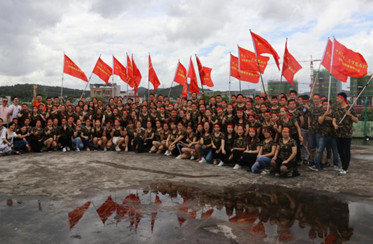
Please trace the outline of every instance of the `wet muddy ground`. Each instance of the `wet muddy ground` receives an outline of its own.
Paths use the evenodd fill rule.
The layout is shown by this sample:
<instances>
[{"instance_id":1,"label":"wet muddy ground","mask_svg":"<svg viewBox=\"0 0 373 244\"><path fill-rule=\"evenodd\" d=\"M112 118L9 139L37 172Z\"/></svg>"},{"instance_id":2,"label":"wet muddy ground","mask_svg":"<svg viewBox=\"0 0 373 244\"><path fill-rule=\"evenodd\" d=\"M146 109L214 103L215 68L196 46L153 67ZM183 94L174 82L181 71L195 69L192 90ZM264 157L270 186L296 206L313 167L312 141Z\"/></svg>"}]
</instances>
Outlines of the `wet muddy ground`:
<instances>
[{"instance_id":1,"label":"wet muddy ground","mask_svg":"<svg viewBox=\"0 0 373 244\"><path fill-rule=\"evenodd\" d=\"M337 176L331 167L317 173L309 171L304 165L300 169L301 177L283 179L265 175L256 175L242 170L234 171L228 167L219 167L212 165L201 165L189 160L179 160L161 155L107 152L81 152L30 154L0 158L0 200L1 226L0 237L8 243L101 243L109 241L127 243L271 243L275 242L308 243L319 243L332 240L356 243L373 243L373 237L371 224L373 208L373 147L354 146L350 170L346 176Z\"/></svg>"}]
</instances>

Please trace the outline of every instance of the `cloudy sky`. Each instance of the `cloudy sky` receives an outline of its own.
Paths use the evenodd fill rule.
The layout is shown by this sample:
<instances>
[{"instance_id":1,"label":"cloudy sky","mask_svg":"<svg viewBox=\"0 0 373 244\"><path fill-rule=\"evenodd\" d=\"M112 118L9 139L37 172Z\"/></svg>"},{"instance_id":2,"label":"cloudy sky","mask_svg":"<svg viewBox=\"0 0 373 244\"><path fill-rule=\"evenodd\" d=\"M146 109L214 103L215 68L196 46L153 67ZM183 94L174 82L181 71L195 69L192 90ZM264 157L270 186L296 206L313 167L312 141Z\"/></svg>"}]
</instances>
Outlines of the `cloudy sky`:
<instances>
[{"instance_id":1,"label":"cloudy sky","mask_svg":"<svg viewBox=\"0 0 373 244\"><path fill-rule=\"evenodd\" d=\"M310 80L310 59L320 59L324 50L327 38L333 35L346 46L361 53L368 62L368 72L373 71L373 0L332 0L328 1L306 0L264 0L260 1L250 0L146 0L111 0L48 1L36 0L2 0L0 4L0 85L12 85L20 83L34 83L60 86L62 73L64 51L89 77L100 53L103 60L112 65L112 54L125 64L125 53L132 54L143 75L140 86L147 87L147 54L151 53L153 64L163 87L170 86L174 75L178 59L188 68L190 55L198 54L204 66L213 67L212 76L216 90L227 90L229 77L229 53L237 54L237 44L245 48L253 50L249 29L267 39L277 51L282 60L285 39L288 38L288 49L301 63L303 69L296 74L295 78L300 81L302 91L307 90ZM280 74L272 57L263 80L280 79ZM83 89L86 83L65 74L64 83L66 87ZM243 87L259 88L259 84L243 83ZM238 81L232 78L232 89L238 89ZM91 83L103 83L93 74ZM118 77L113 80L125 87ZM318 62L313 65L318 68Z\"/></svg>"}]
</instances>

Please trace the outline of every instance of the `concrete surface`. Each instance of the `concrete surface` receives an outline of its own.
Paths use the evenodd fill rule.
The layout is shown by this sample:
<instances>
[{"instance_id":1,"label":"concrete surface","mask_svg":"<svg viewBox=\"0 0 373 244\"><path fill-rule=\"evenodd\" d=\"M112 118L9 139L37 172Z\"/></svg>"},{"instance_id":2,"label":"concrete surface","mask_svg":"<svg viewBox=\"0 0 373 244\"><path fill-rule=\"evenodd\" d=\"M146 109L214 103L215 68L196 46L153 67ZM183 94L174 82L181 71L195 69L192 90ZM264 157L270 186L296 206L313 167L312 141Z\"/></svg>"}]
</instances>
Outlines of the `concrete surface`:
<instances>
[{"instance_id":1,"label":"concrete surface","mask_svg":"<svg viewBox=\"0 0 373 244\"><path fill-rule=\"evenodd\" d=\"M0 194L23 195L31 196L36 195L68 199L83 194L88 191L103 190L112 190L134 186L140 186L146 183L165 181L212 186L234 186L240 184L262 184L283 186L288 188L311 189L336 193L343 193L363 197L369 200L373 200L373 147L369 146L353 146L351 165L348 174L344 176L338 176L332 168L319 172L313 172L304 166L300 168L301 177L283 179L266 175L259 175L240 170L235 171L228 167L219 167L206 164L202 165L190 160L178 160L173 157L168 157L158 154L123 152L68 152L32 153L16 156L0 157Z\"/></svg>"}]
</instances>

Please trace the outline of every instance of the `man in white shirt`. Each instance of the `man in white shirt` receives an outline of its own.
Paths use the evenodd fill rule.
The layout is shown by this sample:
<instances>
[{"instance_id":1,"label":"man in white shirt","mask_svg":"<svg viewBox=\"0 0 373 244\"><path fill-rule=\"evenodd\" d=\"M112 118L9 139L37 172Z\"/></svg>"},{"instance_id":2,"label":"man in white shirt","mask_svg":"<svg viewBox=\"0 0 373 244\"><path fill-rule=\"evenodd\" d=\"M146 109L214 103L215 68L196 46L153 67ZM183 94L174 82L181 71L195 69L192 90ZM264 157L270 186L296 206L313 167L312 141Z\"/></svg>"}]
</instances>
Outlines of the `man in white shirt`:
<instances>
[{"instance_id":1,"label":"man in white shirt","mask_svg":"<svg viewBox=\"0 0 373 244\"><path fill-rule=\"evenodd\" d=\"M19 101L18 97L14 96L16 97L13 97L13 101L12 99L13 104L9 106L10 112L10 121L8 122L13 121L14 118L18 118L18 114L21 109L21 106L19 105Z\"/></svg>"},{"instance_id":2,"label":"man in white shirt","mask_svg":"<svg viewBox=\"0 0 373 244\"><path fill-rule=\"evenodd\" d=\"M8 104L8 99L7 97L3 97L2 100L2 104L0 106L0 117L3 121L4 124L8 124L10 121L9 122L10 117L10 113L9 115L10 110Z\"/></svg>"}]
</instances>

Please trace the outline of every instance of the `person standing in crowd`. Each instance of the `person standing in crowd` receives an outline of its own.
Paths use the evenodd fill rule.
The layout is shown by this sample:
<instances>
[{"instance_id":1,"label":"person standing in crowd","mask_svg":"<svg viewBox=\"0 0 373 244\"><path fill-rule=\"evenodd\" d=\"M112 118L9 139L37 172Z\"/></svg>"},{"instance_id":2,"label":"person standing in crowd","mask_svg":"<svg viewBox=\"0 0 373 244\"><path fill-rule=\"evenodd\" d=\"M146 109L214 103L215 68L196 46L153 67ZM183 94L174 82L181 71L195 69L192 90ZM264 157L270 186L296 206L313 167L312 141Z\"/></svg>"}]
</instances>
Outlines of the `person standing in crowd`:
<instances>
[{"instance_id":1,"label":"person standing in crowd","mask_svg":"<svg viewBox=\"0 0 373 244\"><path fill-rule=\"evenodd\" d=\"M3 121L3 126L7 126L7 125L10 121L11 110L10 109L8 103L8 99L7 97L3 97L2 100L2 104L0 106L0 117Z\"/></svg>"},{"instance_id":2,"label":"person standing in crowd","mask_svg":"<svg viewBox=\"0 0 373 244\"><path fill-rule=\"evenodd\" d=\"M12 120L16 118L18 119L18 114L21 110L21 106L19 104L19 100L17 96L16 96L14 97L13 97L12 101L12 105L9 106L10 117L10 121L14 121Z\"/></svg>"},{"instance_id":3,"label":"person standing in crowd","mask_svg":"<svg viewBox=\"0 0 373 244\"><path fill-rule=\"evenodd\" d=\"M333 119L333 111L331 102L323 101L322 103L324 114L318 119L321 126L320 129L320 136L319 147L317 150L317 154L316 159L314 165L309 167L312 171L319 171L322 167L321 162L324 150L327 145L331 145L332 150L333 154L333 159L334 169L339 172L339 159L337 143L336 138L336 131L335 131L332 123ZM329 104L329 111L328 109Z\"/></svg>"},{"instance_id":4,"label":"person standing in crowd","mask_svg":"<svg viewBox=\"0 0 373 244\"><path fill-rule=\"evenodd\" d=\"M337 102L338 106L335 110L332 123L336 131L336 137L338 150L342 165L342 167L338 173L339 175L343 175L347 174L349 166L351 155L351 142L353 130L353 123L357 123L359 121L355 111L351 108L347 99L347 95L342 92L337 94ZM344 115L346 115L343 120Z\"/></svg>"}]
</instances>

